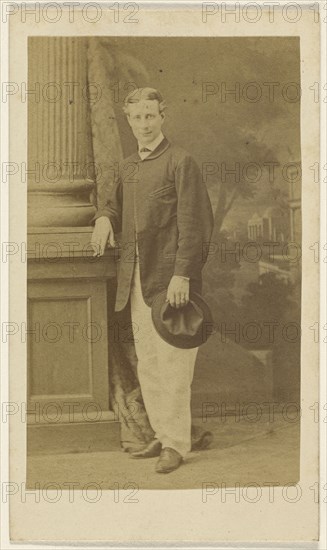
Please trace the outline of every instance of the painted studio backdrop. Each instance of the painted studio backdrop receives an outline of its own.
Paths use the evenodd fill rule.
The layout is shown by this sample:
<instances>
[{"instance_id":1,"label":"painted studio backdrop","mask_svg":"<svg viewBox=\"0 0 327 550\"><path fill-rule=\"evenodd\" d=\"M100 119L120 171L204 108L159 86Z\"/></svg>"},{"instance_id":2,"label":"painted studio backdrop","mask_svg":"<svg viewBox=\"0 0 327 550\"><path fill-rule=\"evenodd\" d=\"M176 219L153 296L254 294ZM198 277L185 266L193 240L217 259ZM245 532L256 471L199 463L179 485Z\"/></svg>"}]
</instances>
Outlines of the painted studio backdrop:
<instances>
[{"instance_id":1,"label":"painted studio backdrop","mask_svg":"<svg viewBox=\"0 0 327 550\"><path fill-rule=\"evenodd\" d=\"M29 88L36 87L39 93L29 98L29 125L28 156L30 169L39 165L39 177L30 172L28 184L28 229L29 249L39 242L38 255L31 255L28 268L28 323L47 328L38 342L29 338L28 393L30 407L60 404L64 421L34 426L32 415L28 425L28 444L30 453L52 452L58 446L67 451L118 448L121 442L125 448L138 447L152 438L137 380L136 360L127 311L123 317L113 313L117 251L109 250L104 258L93 260L88 246L92 230L90 223L96 206L104 205L118 162L135 150L136 144L122 109L124 98L133 88L147 86L159 88L167 104L163 134L191 153L198 162L211 199L215 218L215 226L204 275L203 295L211 305L216 332L199 350L193 385L193 445L206 427L204 419L222 414L222 408L232 414L239 411L254 415L272 403L298 403L300 394L301 166L300 139L300 61L299 42L296 37L270 38L83 38L46 37L29 39ZM95 418L91 428L85 420L85 409ZM69 418L69 403L76 414Z\"/></svg>"}]
</instances>

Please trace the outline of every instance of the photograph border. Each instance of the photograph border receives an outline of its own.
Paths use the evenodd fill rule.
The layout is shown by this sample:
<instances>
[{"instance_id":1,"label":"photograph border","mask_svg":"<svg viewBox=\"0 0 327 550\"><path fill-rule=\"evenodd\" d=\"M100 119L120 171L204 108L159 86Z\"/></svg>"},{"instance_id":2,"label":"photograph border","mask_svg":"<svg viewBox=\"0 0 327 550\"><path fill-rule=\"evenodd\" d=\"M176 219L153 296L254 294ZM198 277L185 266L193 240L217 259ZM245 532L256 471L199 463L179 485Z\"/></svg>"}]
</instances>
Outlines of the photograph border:
<instances>
[{"instance_id":1,"label":"photograph border","mask_svg":"<svg viewBox=\"0 0 327 550\"><path fill-rule=\"evenodd\" d=\"M119 543L127 546L129 541L133 540L131 531L129 539L122 540L118 537L106 540L104 528L97 530L101 535L101 539L77 538L70 538L70 527L62 523L63 518L67 511L72 508L71 503L62 506L58 505L54 511L54 503L33 502L27 498L28 505L23 506L13 495L11 499L11 508L10 513L12 525L12 533L16 542L19 543L17 547L22 548L22 542L29 540L39 542L36 536L38 532L38 525L34 525L32 521L39 523L40 519L36 519L42 507L41 515L43 522L42 541L56 542L56 546L63 540L67 545L67 540L83 544L87 542L98 545L100 541L107 545L110 541L113 545ZM315 224L310 233L310 237L318 237L317 241L308 240L306 244L319 242L320 256L320 366L324 365L323 361L326 357L326 338L323 330L326 322L324 309L326 302L326 290L323 277L326 273L326 250L325 246L326 240L326 216L324 208L326 204L326 186L322 185L325 180L324 166L326 165L326 157L324 145L326 145L326 125L322 118L326 111L326 105L325 101L320 101L320 114L317 119L316 107L313 115L312 110L307 107L302 107L303 103L310 95L310 91L306 87L301 107L301 126L307 129L320 119L320 136L317 132L317 126L313 126L315 139L313 153L312 146L301 133L302 162L304 166L304 158L311 159L316 159L315 152L320 140L320 172L321 176L320 197L320 240L319 236L319 222L316 218L311 224ZM1 21L1 42L2 80L6 82L11 80L15 81L16 75L23 73L26 78L27 60L27 50L22 49L28 35L46 34L58 35L58 25L52 24L51 30L44 22L25 25L22 29L22 22L12 17L5 25ZM10 426L10 445L8 444L9 426L7 422L2 421L1 428L2 441L7 449L10 448L11 457L10 477L7 457L7 453L1 453L2 479L2 484L15 482L21 485L26 477L26 465L23 460L22 448L26 447L26 437L23 433L26 427L18 416L12 416ZM11 338L8 345L2 347L2 359L7 367L2 369L1 394L2 403L13 402L25 402L22 398L25 392L26 382L25 376L21 377L22 371L21 363L26 357L25 351L18 345L17 339ZM7 103L1 103L2 162L6 162L12 158L13 138L18 144L17 156L20 161L26 160L26 136L18 137L11 132L18 120L23 121L26 128L26 107L18 97L12 97L9 109ZM24 320L24 312L21 308L21 300L26 290L26 282L18 294L18 300L14 295L17 288L17 281L26 276L26 265L23 271L17 258L11 258L11 262L2 265L4 276L2 283L2 319L19 319L19 323ZM13 224L17 219L26 220L26 205L22 205L22 211L12 216L12 200L22 188L22 184L14 176L10 181L10 195L9 188L2 190L1 204L2 208L2 218L1 222L2 242L13 241L22 242L22 229L13 230ZM312 490L310 486L317 481L317 472L312 470L307 461L312 454L308 448L311 444L313 449L317 450L318 440L318 426L315 427L315 434L310 441L310 433L312 429L312 414L307 412L302 419L301 436L301 472L306 474L306 498L312 498ZM302 20L297 24L301 37L303 30L305 42L300 54L304 56L304 78L304 82L312 73L318 76L320 83L326 82L326 52L323 37L326 37L326 25L323 19L320 24L321 40L319 49L320 53L320 72L317 66L313 69L308 65L317 55L317 46L310 48L310 32L302 28ZM166 495L160 490L159 494L161 501L165 499L174 510L174 514L179 513L178 517L182 521L181 515L189 514L192 519L191 524L199 515L199 505L195 507L190 494L194 491L165 491ZM149 534L147 532L146 538L136 539L142 544L146 545L146 541L150 544L159 543L162 547L164 542L168 543L174 541L175 545L180 542L185 542L193 546L194 540L203 547L205 542L209 545L217 547L216 540L211 532L207 539L203 530L204 526L198 526L197 533L192 532L194 539L185 540L180 530L168 531L166 541L156 538L158 532ZM323 490L326 477L326 450L322 446L326 438L326 411L324 403L326 403L326 371L320 367L320 386L319 390L320 400L320 418L325 420L320 425L320 486ZM164 29L164 25L171 20L171 13L166 6L149 2L144 9L145 19L151 18L151 22L156 22L155 28ZM187 31L187 25L191 25L194 30L194 21L199 14L194 3L191 7L187 6L182 8L177 4L178 8L174 10L175 27L178 23L183 27L183 32ZM117 505L115 509L109 499L104 499L101 513L98 508L98 516L106 518L109 511L114 515L118 528L122 531L127 529L124 523L126 512L123 506ZM304 388L302 404L307 407L316 402L310 399L310 395L314 400L318 395L318 371L316 362L313 369L309 368L302 382L314 376L315 386L310 392L308 387ZM265 506L261 503L260 512L256 520L253 516L253 506L250 514L249 508L242 503L236 506L239 514L243 513L246 521L251 517L254 522L261 518L265 507L271 517L272 513L271 505ZM157 491L144 491L145 504L143 513L151 511L155 514L160 514L160 506L152 498ZM64 30L61 26L61 33L67 32L66 37L75 34L83 35L87 26L85 21L78 20L74 31L74 25L70 23L66 24ZM303 204L314 206L317 211L319 207L318 186L316 186L313 199L307 196L309 191L303 187ZM303 279L307 282L311 272L307 264L312 256L312 251L305 250L305 242L303 237L304 260L303 265ZM79 507L78 516L80 520L89 514L90 507L85 506L86 502L74 501L74 513ZM285 518L285 508L281 507L278 519L282 528L281 533L285 535L285 529L290 528L290 515ZM311 320L318 319L318 310L317 295L319 288L318 279L319 281L318 265L314 266L315 294L316 306L314 314ZM211 525L221 511L217 506L208 506L208 523ZM121 35L131 32L131 27L121 29L119 21L115 27L107 25L108 30L120 31ZM8 507L8 498L5 504L2 497L1 505L4 521L9 520ZM53 522L62 529L61 538L57 539L53 537ZM308 503L301 511L303 521L307 516L308 510L312 513L312 504ZM135 528L139 519L139 513L134 510L130 517L131 521ZM302 321L307 314L311 304L307 302L303 304ZM326 508L325 495L322 490L322 497L320 501L320 511ZM303 223L303 228L308 229L308 219L302 209ZM303 179L310 174L310 161L303 171ZM320 543L322 540L322 536L326 537L326 527L320 525ZM237 28L235 24L233 32L240 31L242 26L249 29L249 25L244 25L242 21ZM293 539L280 538L284 546L289 546ZM231 32L231 27L227 20L223 36L228 36L227 31ZM235 542L235 538L223 538L224 543L230 545ZM104 36L103 32L96 30L92 27L93 36ZM304 338L302 345L313 348L308 338ZM308 539L303 538L296 542L297 547L301 547L304 543ZM209 22L209 32L217 32L213 23ZM248 540L251 548L255 543L256 537ZM266 21L264 27L272 32L271 25ZM293 530L296 527L303 529L297 515L298 526L292 525ZM278 540L272 540L268 543L267 539L265 544L276 545ZM44 539L44 528L46 528L50 538ZM314 353L315 363L318 359L317 345ZM163 23L158 23L159 11L163 18ZM255 36L261 36L259 29L255 28ZM261 547L263 548L265 539L259 538ZM312 323L307 321L310 316L305 319L309 330ZM6 54L11 58L6 68ZM3 52L6 45L10 44L10 50ZM10 543L9 535L3 542L6 544ZM184 510L185 501L189 506L188 511ZM11 357L10 372L8 361L9 353ZM272 531L276 535L276 527L272 525ZM274 504L275 510L278 505L277 499ZM292 32L296 31L297 27L293 25ZM317 547L317 543L312 542L312 547ZM6 33L9 29L10 23L10 37ZM242 545L238 534L236 534L237 539ZM307 349L305 357L310 357ZM50 548L47 542L41 543ZM11 3L19 6L21 2ZM104 14L112 16L107 10ZM180 22L182 12L184 20ZM308 53L313 56L310 61ZM21 378L17 384L17 376ZM9 384L11 392L7 392ZM150 11L156 6L155 12ZM137 36L143 36L138 31ZM215 5L220 2L209 3ZM286 2L279 2L281 6ZM259 533L261 527L257 525ZM306 285L305 296L308 289ZM8 299L8 287L9 289L9 302ZM87 2L79 2L83 5ZM116 33L109 36L117 36ZM106 4L102 3L103 9ZM301 364L303 358L301 353ZM312 340L312 333L309 334ZM48 507L43 504L50 504ZM9 110L10 118L8 122ZM21 226L25 225L21 221ZM97 507L93 503L93 508ZM314 532L310 528L310 533ZM232 528L229 524L228 529Z\"/></svg>"}]
</instances>

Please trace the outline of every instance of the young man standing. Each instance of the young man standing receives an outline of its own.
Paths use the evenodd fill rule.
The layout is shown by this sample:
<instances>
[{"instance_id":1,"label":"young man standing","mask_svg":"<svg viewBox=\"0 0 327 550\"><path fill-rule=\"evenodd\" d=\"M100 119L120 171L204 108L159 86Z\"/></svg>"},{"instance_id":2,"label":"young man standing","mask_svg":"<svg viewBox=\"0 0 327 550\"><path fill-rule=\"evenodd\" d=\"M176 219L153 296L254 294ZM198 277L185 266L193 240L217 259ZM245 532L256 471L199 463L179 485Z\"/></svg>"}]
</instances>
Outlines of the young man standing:
<instances>
[{"instance_id":1,"label":"young man standing","mask_svg":"<svg viewBox=\"0 0 327 550\"><path fill-rule=\"evenodd\" d=\"M173 308L182 308L189 302L190 290L201 292L201 272L205 262L213 224L211 204L198 167L192 157L181 148L170 143L162 132L165 104L159 91L152 88L139 88L126 97L124 109L129 124L138 144L138 151L123 161L106 206L96 213L92 242L97 248L99 256L103 254L107 243L114 247L115 233L122 233L122 243L115 311L121 310L130 304L138 363L137 370L143 398L150 423L155 433L155 438L143 451L132 453L133 458L147 458L160 456L155 469L159 473L168 473L179 467L185 455L191 448L191 386L196 356L198 348L188 349L177 348L165 342L155 331L151 317L151 306L158 293L167 290L167 300Z\"/></svg>"}]
</instances>

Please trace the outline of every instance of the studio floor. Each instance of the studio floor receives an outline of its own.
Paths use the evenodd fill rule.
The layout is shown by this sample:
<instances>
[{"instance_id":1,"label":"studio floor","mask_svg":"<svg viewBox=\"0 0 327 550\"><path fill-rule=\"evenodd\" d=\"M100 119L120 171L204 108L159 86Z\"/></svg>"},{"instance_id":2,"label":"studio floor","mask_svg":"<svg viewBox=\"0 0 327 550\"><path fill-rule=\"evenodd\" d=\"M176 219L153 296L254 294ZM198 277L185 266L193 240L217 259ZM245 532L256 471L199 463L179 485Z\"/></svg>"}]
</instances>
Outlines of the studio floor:
<instances>
[{"instance_id":1,"label":"studio floor","mask_svg":"<svg viewBox=\"0 0 327 550\"><path fill-rule=\"evenodd\" d=\"M257 485L281 485L296 483L299 479L300 433L300 422L285 417L281 414L275 414L273 419L263 414L259 421L253 422L246 418L228 417L224 420L212 418L202 426L214 433L214 440L208 450L189 453L179 469L169 474L156 474L155 469L157 458L142 460L131 459L128 454L120 451L29 456L27 460L27 488L45 488L51 483L64 489L74 484L75 489L91 488L91 484L102 490L125 489L202 489L205 484L213 483L213 487L235 487L253 483Z\"/></svg>"}]
</instances>

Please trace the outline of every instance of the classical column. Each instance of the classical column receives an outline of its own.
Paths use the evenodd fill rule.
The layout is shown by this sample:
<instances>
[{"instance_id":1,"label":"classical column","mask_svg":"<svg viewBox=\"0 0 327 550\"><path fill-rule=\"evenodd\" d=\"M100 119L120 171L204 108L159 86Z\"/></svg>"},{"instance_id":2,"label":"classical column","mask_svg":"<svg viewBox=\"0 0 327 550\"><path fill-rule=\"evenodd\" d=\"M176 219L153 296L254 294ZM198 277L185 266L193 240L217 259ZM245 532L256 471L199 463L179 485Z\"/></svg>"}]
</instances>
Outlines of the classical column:
<instances>
[{"instance_id":1,"label":"classical column","mask_svg":"<svg viewBox=\"0 0 327 550\"><path fill-rule=\"evenodd\" d=\"M29 40L29 69L28 88L30 92L28 111L29 132L28 137L28 222L29 230L38 227L82 227L88 225L94 210L89 198L94 185L94 169L92 155L88 98L86 51L86 39L66 37L37 37Z\"/></svg>"},{"instance_id":2,"label":"classical column","mask_svg":"<svg viewBox=\"0 0 327 550\"><path fill-rule=\"evenodd\" d=\"M94 258L90 243L92 229L90 222L96 210L89 197L95 186L89 104L87 96L87 65L86 38L38 37L29 40L28 169L28 367L28 448L30 453L65 452L119 448L119 425L114 416L109 397L109 368L108 329L113 312L113 300L107 296L114 293L116 270L113 251L107 251L104 257Z\"/></svg>"}]
</instances>

